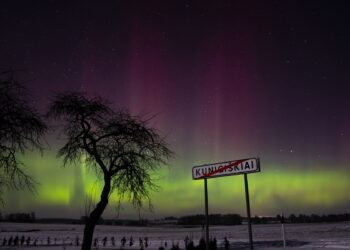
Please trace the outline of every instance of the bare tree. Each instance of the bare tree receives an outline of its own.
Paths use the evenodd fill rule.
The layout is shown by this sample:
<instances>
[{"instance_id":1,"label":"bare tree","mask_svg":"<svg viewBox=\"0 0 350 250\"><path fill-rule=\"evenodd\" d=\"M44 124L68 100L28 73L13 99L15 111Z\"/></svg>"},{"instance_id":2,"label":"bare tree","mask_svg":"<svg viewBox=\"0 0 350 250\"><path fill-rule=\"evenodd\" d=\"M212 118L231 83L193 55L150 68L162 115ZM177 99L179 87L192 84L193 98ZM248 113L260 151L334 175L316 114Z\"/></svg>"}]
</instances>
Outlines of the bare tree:
<instances>
[{"instance_id":1,"label":"bare tree","mask_svg":"<svg viewBox=\"0 0 350 250\"><path fill-rule=\"evenodd\" d=\"M37 149L42 150L41 140L47 128L39 114L31 104L30 99L24 86L15 79L13 71L0 72L0 175L0 189L5 186L11 187L16 189L25 188L33 190L35 182L30 175L28 175L24 169L24 164L18 158L18 153L23 153L29 149Z\"/></svg>"},{"instance_id":2,"label":"bare tree","mask_svg":"<svg viewBox=\"0 0 350 250\"><path fill-rule=\"evenodd\" d=\"M48 116L57 119L63 119L64 123L63 130L68 139L57 155L64 158L64 165L77 163L84 156L87 165L96 171L97 176L103 181L104 185L98 202L89 215L85 225L82 249L91 249L91 245L95 226L108 203L110 195L114 189L121 196L129 199L135 207L141 207L143 199L150 200L150 191L155 190L156 186L151 176L151 172L159 168L172 154L163 138L161 138L157 131L149 126L147 122L138 117L134 117L124 111L113 111L107 102L100 97L89 98L83 93L70 93L58 94L49 107Z\"/></svg>"}]
</instances>

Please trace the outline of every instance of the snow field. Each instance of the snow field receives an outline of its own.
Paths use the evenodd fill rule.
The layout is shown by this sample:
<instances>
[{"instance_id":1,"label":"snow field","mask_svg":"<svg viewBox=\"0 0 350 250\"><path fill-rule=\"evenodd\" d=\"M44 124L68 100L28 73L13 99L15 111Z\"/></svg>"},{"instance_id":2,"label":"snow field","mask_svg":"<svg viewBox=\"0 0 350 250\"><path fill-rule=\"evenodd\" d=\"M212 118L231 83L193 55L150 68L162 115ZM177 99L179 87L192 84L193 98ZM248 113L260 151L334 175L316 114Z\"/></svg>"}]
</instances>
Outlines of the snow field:
<instances>
[{"instance_id":1,"label":"snow field","mask_svg":"<svg viewBox=\"0 0 350 250\"><path fill-rule=\"evenodd\" d=\"M130 250L141 248L140 241L141 237L144 250L149 250L158 249L161 245L166 249L170 249L174 243L184 250L185 238L187 237L194 241L194 245L198 245L199 239L205 235L201 227L156 226L138 227L116 226L108 226L100 225L95 228L94 238L98 238L98 243L95 249L119 249L122 247L121 240L124 236L126 239L126 243L123 249ZM61 249L71 250L80 248L75 246L77 237L79 238L79 244L81 244L83 233L83 225L55 224L46 224L4 223L0 223L0 249L48 249L52 250ZM341 223L296 224L286 224L287 244L288 248L313 249L317 248L334 249L350 249L350 222L345 222ZM241 225L239 226L216 226L210 227L210 237L217 239L218 247L223 249L223 243L224 237L227 237L230 243L231 249L248 249L248 230L247 225ZM266 225L253 225L253 236L255 249L277 249L283 246L282 241L281 224L268 224ZM3 246L4 237L8 240L11 236L21 238L23 235L26 239L30 237L30 246L19 246L15 247ZM148 248L145 247L145 238L148 238ZM130 238L133 237L133 245L130 247ZM105 247L102 240L107 237ZM112 236L116 240L113 247ZM35 240L36 240L36 246L32 246ZM48 245L48 238L50 238L50 245Z\"/></svg>"}]
</instances>

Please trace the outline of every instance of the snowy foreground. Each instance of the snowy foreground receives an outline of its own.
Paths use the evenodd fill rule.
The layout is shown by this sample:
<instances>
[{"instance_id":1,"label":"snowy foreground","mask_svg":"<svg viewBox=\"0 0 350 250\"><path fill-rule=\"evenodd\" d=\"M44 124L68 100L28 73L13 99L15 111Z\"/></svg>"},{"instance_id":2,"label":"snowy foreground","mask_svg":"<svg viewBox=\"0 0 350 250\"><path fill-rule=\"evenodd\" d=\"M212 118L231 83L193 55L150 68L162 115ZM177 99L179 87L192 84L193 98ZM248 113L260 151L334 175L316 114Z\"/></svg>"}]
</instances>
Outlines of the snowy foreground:
<instances>
[{"instance_id":1,"label":"snowy foreground","mask_svg":"<svg viewBox=\"0 0 350 250\"><path fill-rule=\"evenodd\" d=\"M98 239L97 246L93 249L121 249L121 239L125 236L126 242L123 249L129 250L141 248L140 239L142 239L143 250L152 250L157 249L162 245L166 250L171 249L173 244L178 246L183 250L186 236L194 241L195 245L198 245L199 239L203 236L202 227L191 227L187 228L174 226L146 227L106 226L97 226L94 237ZM82 240L83 225L43 224L0 223L0 249L27 249L72 250L80 249L76 244ZM341 223L299 224L286 224L287 248L292 249L315 249L319 248L332 249L350 249L350 222L345 222ZM249 249L247 224L239 226L214 226L210 228L210 236L217 239L218 248L223 249L223 241L226 236L230 243L230 249ZM253 225L253 229L254 249L274 249L283 248L281 228L280 224L273 224L269 225ZM18 236L18 246L3 246L4 238L7 242L10 238L14 239ZM23 235L25 240L22 246L20 240ZM132 246L130 246L130 240L131 236L133 240ZM148 246L145 246L145 238L147 238ZM103 240L106 236L105 245ZM27 239L30 244L27 246Z\"/></svg>"}]
</instances>

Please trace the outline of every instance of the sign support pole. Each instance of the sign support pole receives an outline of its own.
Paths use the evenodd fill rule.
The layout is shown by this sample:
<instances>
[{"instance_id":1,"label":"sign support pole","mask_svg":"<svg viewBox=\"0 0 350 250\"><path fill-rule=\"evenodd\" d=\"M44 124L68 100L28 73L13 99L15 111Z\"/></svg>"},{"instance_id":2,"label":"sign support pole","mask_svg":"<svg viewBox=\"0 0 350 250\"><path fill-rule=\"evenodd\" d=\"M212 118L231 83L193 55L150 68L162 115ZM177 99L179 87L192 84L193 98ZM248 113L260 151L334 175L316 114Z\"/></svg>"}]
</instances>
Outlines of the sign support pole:
<instances>
[{"instance_id":1,"label":"sign support pole","mask_svg":"<svg viewBox=\"0 0 350 250\"><path fill-rule=\"evenodd\" d=\"M283 247L286 248L286 237L285 226L285 222L284 215L282 212L281 219L282 230L283 242Z\"/></svg>"},{"instance_id":2,"label":"sign support pole","mask_svg":"<svg viewBox=\"0 0 350 250\"><path fill-rule=\"evenodd\" d=\"M207 178L204 178L204 182L205 204L205 230L206 230L205 234L206 250L209 250L209 226L208 209L208 197L207 182Z\"/></svg>"},{"instance_id":3,"label":"sign support pole","mask_svg":"<svg viewBox=\"0 0 350 250\"><path fill-rule=\"evenodd\" d=\"M245 187L246 205L247 210L248 224L249 237L250 245L250 249L253 250L253 245L252 230L251 223L250 206L249 197L248 182L247 175L245 172L244 175Z\"/></svg>"},{"instance_id":4,"label":"sign support pole","mask_svg":"<svg viewBox=\"0 0 350 250\"><path fill-rule=\"evenodd\" d=\"M286 243L285 230L285 226L286 225L282 224L282 228L283 240L283 248L286 248Z\"/></svg>"},{"instance_id":5,"label":"sign support pole","mask_svg":"<svg viewBox=\"0 0 350 250\"><path fill-rule=\"evenodd\" d=\"M205 206L205 226L206 232L205 236L206 250L209 250L209 229L208 206L208 200L207 179L210 178L232 175L244 174L245 188L246 203L248 222L248 226L250 246L250 250L253 250L253 242L251 222L250 208L249 195L247 174L250 173L260 172L260 163L259 158L248 158L239 160L223 162L219 163L208 164L197 166L192 167L192 179L197 180L204 179Z\"/></svg>"}]
</instances>

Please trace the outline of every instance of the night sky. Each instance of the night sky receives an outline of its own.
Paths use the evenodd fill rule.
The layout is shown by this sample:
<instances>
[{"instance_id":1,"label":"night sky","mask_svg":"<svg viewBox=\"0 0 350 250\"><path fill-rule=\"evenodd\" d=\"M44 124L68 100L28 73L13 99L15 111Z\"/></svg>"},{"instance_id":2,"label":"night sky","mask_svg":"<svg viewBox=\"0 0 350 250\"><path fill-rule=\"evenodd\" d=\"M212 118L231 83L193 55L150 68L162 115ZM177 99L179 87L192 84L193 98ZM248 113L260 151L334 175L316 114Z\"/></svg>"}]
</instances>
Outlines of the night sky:
<instances>
[{"instance_id":1,"label":"night sky","mask_svg":"<svg viewBox=\"0 0 350 250\"><path fill-rule=\"evenodd\" d=\"M275 215L281 213L350 213L350 111L350 28L350 1L160 1L22 1L1 1L0 12L0 69L11 68L17 70L18 79L28 88L38 109L44 113L53 93L68 90L86 91L90 95L100 95L110 100L116 109L127 109L133 114L148 118L155 116L151 122L167 140L177 156L157 174L161 190L153 195L154 214L142 210L141 216L150 217L204 213L203 181L192 181L191 166L260 156L262 172L249 175L252 215ZM80 165L62 168L62 162L55 157L56 149L64 142L51 132L47 139L49 145L42 156L37 152L28 152L21 157L27 166L27 170L40 184L35 195L25 191L6 191L4 212L36 212L38 217L77 217L84 214L84 196L99 197L100 186L95 176L84 168L84 159ZM210 213L238 213L245 215L243 175L208 180ZM139 212L125 202L120 214L122 218L137 217ZM117 197L113 197L103 217L114 217Z\"/></svg>"}]
</instances>

